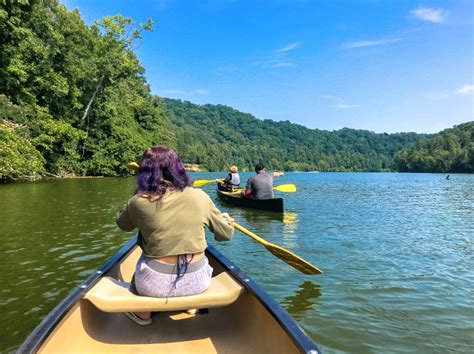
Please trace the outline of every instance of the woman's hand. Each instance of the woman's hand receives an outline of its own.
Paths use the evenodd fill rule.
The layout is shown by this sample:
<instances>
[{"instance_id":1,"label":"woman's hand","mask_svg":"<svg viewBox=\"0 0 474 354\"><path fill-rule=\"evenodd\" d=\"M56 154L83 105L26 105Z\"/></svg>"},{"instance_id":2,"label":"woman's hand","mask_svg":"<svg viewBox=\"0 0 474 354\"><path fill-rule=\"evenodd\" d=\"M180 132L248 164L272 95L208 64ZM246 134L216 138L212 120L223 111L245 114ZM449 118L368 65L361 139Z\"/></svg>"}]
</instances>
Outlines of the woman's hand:
<instances>
[{"instance_id":1,"label":"woman's hand","mask_svg":"<svg viewBox=\"0 0 474 354\"><path fill-rule=\"evenodd\" d=\"M222 215L224 218L229 224L229 225L233 225L233 224L235 220L234 218L230 217L231 216L227 213L222 213Z\"/></svg>"}]
</instances>

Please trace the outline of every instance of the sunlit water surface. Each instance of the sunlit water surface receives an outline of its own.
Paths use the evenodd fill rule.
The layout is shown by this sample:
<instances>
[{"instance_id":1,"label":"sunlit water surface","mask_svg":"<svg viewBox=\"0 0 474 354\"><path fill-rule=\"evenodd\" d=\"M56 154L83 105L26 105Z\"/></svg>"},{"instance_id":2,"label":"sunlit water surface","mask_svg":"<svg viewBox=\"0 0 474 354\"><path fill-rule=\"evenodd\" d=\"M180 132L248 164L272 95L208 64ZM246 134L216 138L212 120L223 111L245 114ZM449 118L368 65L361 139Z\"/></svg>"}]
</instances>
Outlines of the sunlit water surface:
<instances>
[{"instance_id":1,"label":"sunlit water surface","mask_svg":"<svg viewBox=\"0 0 474 354\"><path fill-rule=\"evenodd\" d=\"M221 251L252 277L292 315L324 352L373 352L471 352L474 347L474 311L473 297L474 175L452 175L450 180L438 174L315 173L289 173L275 180L276 184L294 183L299 187L296 193L278 194L285 198L285 215L234 208L216 203L221 210L229 212L238 222L258 235L295 253L324 270L324 275L308 276L297 272L242 234L237 233L232 241L216 245ZM134 190L134 178L58 180L0 185L0 216L1 222L0 263L2 286L0 292L0 351L9 352L17 348L44 316L79 283L117 251L132 235L118 230L113 219ZM192 174L193 179L208 179L222 176L217 173ZM215 199L214 184L203 187ZM244 180L251 174L241 174ZM209 243L216 244L209 236Z\"/></svg>"}]
</instances>

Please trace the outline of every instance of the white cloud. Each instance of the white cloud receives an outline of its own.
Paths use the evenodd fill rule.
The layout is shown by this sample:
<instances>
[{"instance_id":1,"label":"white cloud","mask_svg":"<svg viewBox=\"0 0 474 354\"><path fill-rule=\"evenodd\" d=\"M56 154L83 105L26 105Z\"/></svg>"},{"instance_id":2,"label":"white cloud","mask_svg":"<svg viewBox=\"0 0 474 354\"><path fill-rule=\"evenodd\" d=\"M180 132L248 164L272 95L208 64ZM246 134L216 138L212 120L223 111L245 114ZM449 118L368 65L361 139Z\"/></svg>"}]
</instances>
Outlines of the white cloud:
<instances>
[{"instance_id":1,"label":"white cloud","mask_svg":"<svg viewBox=\"0 0 474 354\"><path fill-rule=\"evenodd\" d=\"M344 99L338 96L333 95L329 94L319 94L318 96L324 99L326 99L336 101L343 102L344 100Z\"/></svg>"},{"instance_id":2,"label":"white cloud","mask_svg":"<svg viewBox=\"0 0 474 354\"><path fill-rule=\"evenodd\" d=\"M300 43L298 42L294 42L287 45L286 46L274 51L274 53L282 53L291 51L299 47L300 45Z\"/></svg>"},{"instance_id":3,"label":"white cloud","mask_svg":"<svg viewBox=\"0 0 474 354\"><path fill-rule=\"evenodd\" d=\"M181 90L164 90L163 93L166 94L182 94L185 92Z\"/></svg>"},{"instance_id":4,"label":"white cloud","mask_svg":"<svg viewBox=\"0 0 474 354\"><path fill-rule=\"evenodd\" d=\"M359 107L359 105L351 104L346 104L340 103L342 104L337 104L333 106L334 108L339 109L347 109Z\"/></svg>"},{"instance_id":5,"label":"white cloud","mask_svg":"<svg viewBox=\"0 0 474 354\"><path fill-rule=\"evenodd\" d=\"M237 67L228 65L230 66L221 66L217 67L216 71L218 74L222 74L233 73L237 71L238 71Z\"/></svg>"},{"instance_id":6,"label":"white cloud","mask_svg":"<svg viewBox=\"0 0 474 354\"><path fill-rule=\"evenodd\" d=\"M286 68L293 67L296 65L292 62L287 60L285 61L281 59L267 59L269 60L256 61L252 63L252 65L257 66L259 66L263 68Z\"/></svg>"},{"instance_id":7,"label":"white cloud","mask_svg":"<svg viewBox=\"0 0 474 354\"><path fill-rule=\"evenodd\" d=\"M151 2L157 7L161 9L163 9L167 7L170 3L174 2L174 0L155 0Z\"/></svg>"},{"instance_id":8,"label":"white cloud","mask_svg":"<svg viewBox=\"0 0 474 354\"><path fill-rule=\"evenodd\" d=\"M329 101L328 104L331 107L337 109L347 109L360 107L360 105L358 104L353 104L347 103L345 99L341 97L330 94L320 94L316 95L323 99Z\"/></svg>"},{"instance_id":9,"label":"white cloud","mask_svg":"<svg viewBox=\"0 0 474 354\"><path fill-rule=\"evenodd\" d=\"M468 95L474 92L474 85L471 84L467 84L457 90L455 91L459 94L466 95Z\"/></svg>"},{"instance_id":10,"label":"white cloud","mask_svg":"<svg viewBox=\"0 0 474 354\"><path fill-rule=\"evenodd\" d=\"M165 95L176 95L180 96L199 95L203 96L209 94L209 91L205 89L184 90L177 90L174 89L170 90L165 90L161 92Z\"/></svg>"},{"instance_id":11,"label":"white cloud","mask_svg":"<svg viewBox=\"0 0 474 354\"><path fill-rule=\"evenodd\" d=\"M422 20L431 22L436 23L443 23L445 19L446 15L446 13L443 9L425 8L420 7L420 8L411 11L412 16Z\"/></svg>"},{"instance_id":12,"label":"white cloud","mask_svg":"<svg viewBox=\"0 0 474 354\"><path fill-rule=\"evenodd\" d=\"M208 95L209 93L209 91L205 89L198 89L191 91L195 94L200 95Z\"/></svg>"},{"instance_id":13,"label":"white cloud","mask_svg":"<svg viewBox=\"0 0 474 354\"><path fill-rule=\"evenodd\" d=\"M290 62L274 62L276 63L271 63L267 65L268 67L275 68L292 67L294 66L294 64Z\"/></svg>"},{"instance_id":14,"label":"white cloud","mask_svg":"<svg viewBox=\"0 0 474 354\"><path fill-rule=\"evenodd\" d=\"M368 40L353 42L345 43L343 46L350 49L353 48L357 48L375 46L383 45L400 41L403 40L400 38L395 38L391 39L373 40Z\"/></svg>"}]
</instances>

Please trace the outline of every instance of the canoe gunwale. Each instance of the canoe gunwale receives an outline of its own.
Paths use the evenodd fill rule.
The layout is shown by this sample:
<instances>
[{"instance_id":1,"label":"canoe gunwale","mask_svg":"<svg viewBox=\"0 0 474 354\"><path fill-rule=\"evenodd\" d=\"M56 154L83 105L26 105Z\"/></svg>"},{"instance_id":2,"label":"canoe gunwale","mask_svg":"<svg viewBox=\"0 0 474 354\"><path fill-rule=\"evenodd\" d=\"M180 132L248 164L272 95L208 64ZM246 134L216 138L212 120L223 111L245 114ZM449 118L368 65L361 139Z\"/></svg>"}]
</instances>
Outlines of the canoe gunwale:
<instances>
[{"instance_id":1,"label":"canoe gunwale","mask_svg":"<svg viewBox=\"0 0 474 354\"><path fill-rule=\"evenodd\" d=\"M114 255L84 281L69 293L66 298L59 303L37 326L18 349L16 353L36 353L61 321L68 313L100 279L108 271L115 265L121 261L133 248L137 242L137 236L134 236ZM313 354L320 353L319 349L292 317L264 290L244 272L234 264L219 251L209 244L206 252L209 252L223 267L227 271L261 303L287 334L301 353L309 353Z\"/></svg>"},{"instance_id":2,"label":"canoe gunwale","mask_svg":"<svg viewBox=\"0 0 474 354\"><path fill-rule=\"evenodd\" d=\"M16 352L19 353L35 353L46 340L60 322L77 302L84 297L85 293L96 284L101 277L116 264L122 260L135 245L137 242L137 236L134 236L114 255L110 258L99 268L82 283L75 288L43 319L26 339Z\"/></svg>"},{"instance_id":3,"label":"canoe gunwale","mask_svg":"<svg viewBox=\"0 0 474 354\"><path fill-rule=\"evenodd\" d=\"M302 353L311 354L322 353L313 341L308 336L304 331L290 315L287 311L283 309L279 303L275 300L252 279L248 275L235 265L219 251L214 247L209 245L207 250L211 253L232 276L238 280L246 289L256 297L259 302L264 306L290 337L298 348Z\"/></svg>"}]
</instances>

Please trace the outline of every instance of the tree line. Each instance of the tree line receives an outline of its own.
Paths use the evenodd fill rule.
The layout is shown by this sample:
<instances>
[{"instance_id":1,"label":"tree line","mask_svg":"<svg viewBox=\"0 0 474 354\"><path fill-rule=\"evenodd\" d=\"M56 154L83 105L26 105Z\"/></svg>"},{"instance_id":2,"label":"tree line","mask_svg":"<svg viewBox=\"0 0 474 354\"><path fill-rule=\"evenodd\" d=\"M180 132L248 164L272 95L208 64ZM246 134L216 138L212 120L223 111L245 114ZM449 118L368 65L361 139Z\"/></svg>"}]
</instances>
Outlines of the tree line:
<instances>
[{"instance_id":1,"label":"tree line","mask_svg":"<svg viewBox=\"0 0 474 354\"><path fill-rule=\"evenodd\" d=\"M474 122L469 122L444 130L431 139L417 142L416 144L397 153L394 159L394 169L403 172L433 172L474 173Z\"/></svg>"},{"instance_id":2,"label":"tree line","mask_svg":"<svg viewBox=\"0 0 474 354\"><path fill-rule=\"evenodd\" d=\"M176 145L179 152L187 162L201 164L214 171L228 169L230 164L235 164L244 170L253 170L254 165L260 161L271 169L290 171L387 171L393 169L393 158L398 151L417 142L428 139L430 135L413 133L379 134L370 131L345 128L337 131L328 131L308 128L288 121L277 122L270 120L260 120L251 115L223 105L198 105L185 101L169 99L164 99L165 114L170 119L176 133Z\"/></svg>"},{"instance_id":3,"label":"tree line","mask_svg":"<svg viewBox=\"0 0 474 354\"><path fill-rule=\"evenodd\" d=\"M73 174L78 175L125 175L127 162L134 159L150 144L161 143L173 144L174 135L163 112L161 100L152 95L144 75L144 70L134 52L134 47L141 38L142 31L151 31L154 23L150 20L142 24L135 24L130 18L119 16L106 17L91 26L86 25L77 10L70 12L56 0L2 0L0 6L0 102L0 179L13 179L23 176L33 176L46 173L57 175Z\"/></svg>"},{"instance_id":4,"label":"tree line","mask_svg":"<svg viewBox=\"0 0 474 354\"><path fill-rule=\"evenodd\" d=\"M460 126L435 136L411 133L383 134L345 128L332 132L308 128L285 121L260 120L250 115L222 105L198 105L177 100L164 99L152 94L145 77L145 71L134 52L143 32L153 30L153 20L138 25L130 18L118 15L104 18L91 25L86 25L77 10L69 11L56 0L0 0L0 129L0 181L47 175L95 175L114 176L127 174L126 166L129 161L137 160L146 147L156 144L167 144L175 148L186 163L197 164L210 171L227 170L230 164L236 164L243 170L251 170L256 162L262 161L270 168L291 171L383 171L396 169L402 171L472 171L472 125Z\"/></svg>"}]
</instances>

